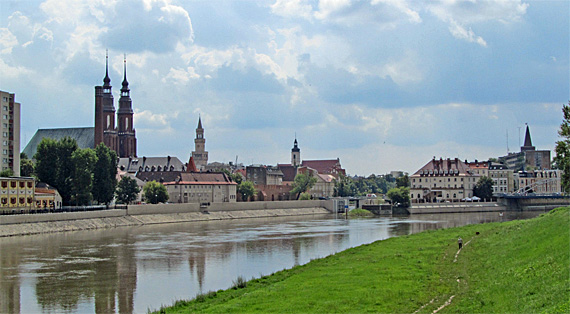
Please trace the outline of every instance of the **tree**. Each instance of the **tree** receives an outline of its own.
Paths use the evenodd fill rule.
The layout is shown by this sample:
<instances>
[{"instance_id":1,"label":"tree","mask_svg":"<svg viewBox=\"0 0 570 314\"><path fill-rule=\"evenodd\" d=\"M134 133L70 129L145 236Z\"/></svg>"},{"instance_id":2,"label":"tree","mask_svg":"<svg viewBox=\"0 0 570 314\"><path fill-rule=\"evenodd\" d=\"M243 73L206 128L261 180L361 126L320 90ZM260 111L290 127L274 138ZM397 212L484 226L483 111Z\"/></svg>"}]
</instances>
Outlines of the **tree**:
<instances>
[{"instance_id":1,"label":"tree","mask_svg":"<svg viewBox=\"0 0 570 314\"><path fill-rule=\"evenodd\" d=\"M478 181L475 186L473 190L473 195L483 199L491 199L493 194L493 188L492 188L494 183L492 179L491 178L486 176L482 176Z\"/></svg>"},{"instance_id":2,"label":"tree","mask_svg":"<svg viewBox=\"0 0 570 314\"><path fill-rule=\"evenodd\" d=\"M14 173L12 169L8 168L6 169L5 169L1 171L0 172L0 177L10 177L14 175Z\"/></svg>"},{"instance_id":3,"label":"tree","mask_svg":"<svg viewBox=\"0 0 570 314\"><path fill-rule=\"evenodd\" d=\"M117 157L115 152L107 147L104 143L100 143L96 148L95 151L97 158L93 172L93 188L92 192L94 200L101 204L109 204L113 199L117 183L116 177L117 171Z\"/></svg>"},{"instance_id":4,"label":"tree","mask_svg":"<svg viewBox=\"0 0 570 314\"><path fill-rule=\"evenodd\" d=\"M140 189L137 184L136 180L128 176L124 176L121 180L117 185L117 188L115 192L117 198L117 202L123 204L129 204L136 199Z\"/></svg>"},{"instance_id":5,"label":"tree","mask_svg":"<svg viewBox=\"0 0 570 314\"><path fill-rule=\"evenodd\" d=\"M168 201L169 197L166 187L160 183L155 181L147 182L143 188L143 192L145 201L152 204L156 204L160 202L164 202Z\"/></svg>"},{"instance_id":6,"label":"tree","mask_svg":"<svg viewBox=\"0 0 570 314\"><path fill-rule=\"evenodd\" d=\"M566 193L570 193L570 100L567 105L563 105L562 112L563 110L563 121L558 132L559 136L563 138L556 142L556 146L555 148L556 154L555 161L557 166L561 171L561 184L562 190Z\"/></svg>"},{"instance_id":7,"label":"tree","mask_svg":"<svg viewBox=\"0 0 570 314\"><path fill-rule=\"evenodd\" d=\"M311 199L311 195L308 193L304 192L300 194L299 200L309 200Z\"/></svg>"},{"instance_id":8,"label":"tree","mask_svg":"<svg viewBox=\"0 0 570 314\"><path fill-rule=\"evenodd\" d=\"M317 179L311 175L307 174L300 173L295 176L294 181L292 185L292 190L289 192L292 194L296 194L296 199L298 199L301 193L306 192L311 189L314 185L316 183Z\"/></svg>"},{"instance_id":9,"label":"tree","mask_svg":"<svg viewBox=\"0 0 570 314\"><path fill-rule=\"evenodd\" d=\"M30 160L26 154L22 152L20 155L20 176L25 177L30 177L34 175L34 164L32 160Z\"/></svg>"},{"instance_id":10,"label":"tree","mask_svg":"<svg viewBox=\"0 0 570 314\"><path fill-rule=\"evenodd\" d=\"M63 205L70 205L72 204L71 200L74 187L73 188L74 183L72 177L74 176L76 163L72 160L72 156L75 151L79 149L76 140L69 137L65 137L59 141L56 146L57 156L57 168L56 184L53 186L56 187L62 198ZM88 154L87 152L82 154Z\"/></svg>"},{"instance_id":11,"label":"tree","mask_svg":"<svg viewBox=\"0 0 570 314\"><path fill-rule=\"evenodd\" d=\"M410 184L409 177L406 173L406 175L399 177L396 180L396 187L410 187Z\"/></svg>"},{"instance_id":12,"label":"tree","mask_svg":"<svg viewBox=\"0 0 570 314\"><path fill-rule=\"evenodd\" d=\"M230 177L231 180L239 185L240 184L241 184L243 180L243 176L242 175L238 173L233 173L235 174L231 174Z\"/></svg>"},{"instance_id":13,"label":"tree","mask_svg":"<svg viewBox=\"0 0 570 314\"><path fill-rule=\"evenodd\" d=\"M354 196L356 193L356 187L354 183L350 177L341 174L338 180L336 180L335 185L335 196L344 197L350 196Z\"/></svg>"},{"instance_id":14,"label":"tree","mask_svg":"<svg viewBox=\"0 0 570 314\"><path fill-rule=\"evenodd\" d=\"M242 181L238 186L238 192L241 196L242 201L248 201L250 197L252 197L255 193L255 188L253 182L249 181Z\"/></svg>"},{"instance_id":15,"label":"tree","mask_svg":"<svg viewBox=\"0 0 570 314\"><path fill-rule=\"evenodd\" d=\"M391 201L392 199L392 204L396 205L398 207L402 207L406 208L410 206L410 188L408 187L399 187L391 189L387 192L387 196Z\"/></svg>"},{"instance_id":16,"label":"tree","mask_svg":"<svg viewBox=\"0 0 570 314\"><path fill-rule=\"evenodd\" d=\"M88 205L92 199L92 194L91 194L93 182L93 170L97 160L97 157L95 153L92 149L77 149L72 154L71 161L72 159L74 165L73 170L73 175L70 181L72 182L72 191L76 206L77 205Z\"/></svg>"},{"instance_id":17,"label":"tree","mask_svg":"<svg viewBox=\"0 0 570 314\"><path fill-rule=\"evenodd\" d=\"M49 184L57 189L57 185L58 161L58 142L50 138L43 138L38 145L36 153L34 156L36 163L35 169L38 180L45 183Z\"/></svg>"}]
</instances>

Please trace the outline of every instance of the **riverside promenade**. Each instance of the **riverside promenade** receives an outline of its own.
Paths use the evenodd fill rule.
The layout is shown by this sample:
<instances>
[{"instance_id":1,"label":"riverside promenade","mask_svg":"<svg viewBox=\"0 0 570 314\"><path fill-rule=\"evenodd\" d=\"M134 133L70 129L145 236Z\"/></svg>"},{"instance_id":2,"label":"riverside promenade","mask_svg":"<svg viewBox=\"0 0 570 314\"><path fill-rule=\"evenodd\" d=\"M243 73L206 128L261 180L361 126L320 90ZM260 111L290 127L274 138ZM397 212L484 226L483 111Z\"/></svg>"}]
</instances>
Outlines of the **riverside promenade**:
<instances>
[{"instance_id":1,"label":"riverside promenade","mask_svg":"<svg viewBox=\"0 0 570 314\"><path fill-rule=\"evenodd\" d=\"M200 208L199 204L170 204L148 205L131 205L126 209L119 209L83 212L36 214L0 216L0 237L46 233L97 229L155 224L233 219L327 214L332 212L332 202L324 200L309 201L254 202L234 203L214 203L206 208Z\"/></svg>"}]
</instances>

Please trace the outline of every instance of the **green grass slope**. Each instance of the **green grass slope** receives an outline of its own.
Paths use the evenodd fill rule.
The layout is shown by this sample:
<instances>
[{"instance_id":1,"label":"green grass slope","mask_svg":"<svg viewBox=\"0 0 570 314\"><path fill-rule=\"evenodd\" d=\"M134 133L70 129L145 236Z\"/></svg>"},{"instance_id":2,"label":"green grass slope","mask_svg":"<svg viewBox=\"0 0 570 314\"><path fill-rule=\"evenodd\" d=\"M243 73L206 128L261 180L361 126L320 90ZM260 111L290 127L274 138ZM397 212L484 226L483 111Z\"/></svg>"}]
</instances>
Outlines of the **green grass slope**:
<instances>
[{"instance_id":1,"label":"green grass slope","mask_svg":"<svg viewBox=\"0 0 570 314\"><path fill-rule=\"evenodd\" d=\"M246 287L208 293L190 301L178 301L174 306L160 309L164 313L236 313L240 312L317 313L432 313L436 311L440 313L570 313L570 208L561 208L531 220L465 226L458 228L429 231L407 236L392 238L355 248L287 270L247 282ZM464 247L458 254L457 239L460 235L464 240Z\"/></svg>"}]
</instances>

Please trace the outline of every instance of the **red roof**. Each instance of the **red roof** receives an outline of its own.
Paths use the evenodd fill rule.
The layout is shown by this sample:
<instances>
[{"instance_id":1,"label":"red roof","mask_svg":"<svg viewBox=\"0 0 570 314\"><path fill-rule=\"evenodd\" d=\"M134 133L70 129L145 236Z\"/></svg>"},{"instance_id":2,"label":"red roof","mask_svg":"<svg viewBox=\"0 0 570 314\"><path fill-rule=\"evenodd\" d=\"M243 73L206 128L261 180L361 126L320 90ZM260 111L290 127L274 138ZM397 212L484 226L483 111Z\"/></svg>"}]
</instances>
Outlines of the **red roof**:
<instances>
[{"instance_id":1,"label":"red roof","mask_svg":"<svg viewBox=\"0 0 570 314\"><path fill-rule=\"evenodd\" d=\"M345 175L345 170L341 167L339 158L332 160L303 160L301 166L310 168L315 169L318 173L323 174L329 174L336 175L341 174Z\"/></svg>"},{"instance_id":2,"label":"red roof","mask_svg":"<svg viewBox=\"0 0 570 314\"><path fill-rule=\"evenodd\" d=\"M187 172L197 172L197 170L193 157L191 156L188 163L187 168Z\"/></svg>"}]
</instances>

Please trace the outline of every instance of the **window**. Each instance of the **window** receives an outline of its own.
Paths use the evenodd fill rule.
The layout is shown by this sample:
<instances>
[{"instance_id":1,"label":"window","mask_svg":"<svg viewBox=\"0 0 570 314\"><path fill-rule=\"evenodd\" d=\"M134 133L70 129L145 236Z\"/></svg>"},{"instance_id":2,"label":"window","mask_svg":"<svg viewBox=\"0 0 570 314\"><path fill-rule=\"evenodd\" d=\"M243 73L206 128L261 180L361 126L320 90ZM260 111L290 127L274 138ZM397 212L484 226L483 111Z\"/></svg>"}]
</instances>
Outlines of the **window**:
<instances>
[{"instance_id":1,"label":"window","mask_svg":"<svg viewBox=\"0 0 570 314\"><path fill-rule=\"evenodd\" d=\"M3 119L8 120L8 115L3 115Z\"/></svg>"}]
</instances>

